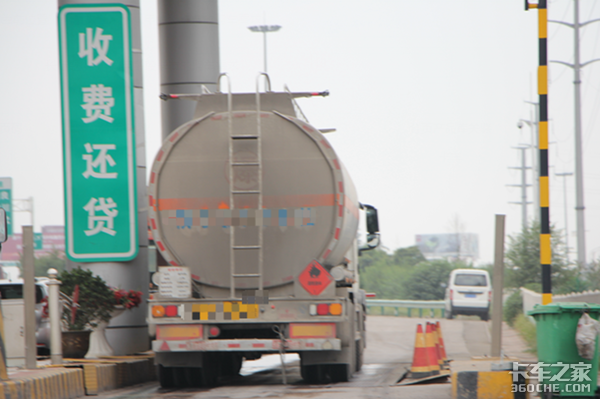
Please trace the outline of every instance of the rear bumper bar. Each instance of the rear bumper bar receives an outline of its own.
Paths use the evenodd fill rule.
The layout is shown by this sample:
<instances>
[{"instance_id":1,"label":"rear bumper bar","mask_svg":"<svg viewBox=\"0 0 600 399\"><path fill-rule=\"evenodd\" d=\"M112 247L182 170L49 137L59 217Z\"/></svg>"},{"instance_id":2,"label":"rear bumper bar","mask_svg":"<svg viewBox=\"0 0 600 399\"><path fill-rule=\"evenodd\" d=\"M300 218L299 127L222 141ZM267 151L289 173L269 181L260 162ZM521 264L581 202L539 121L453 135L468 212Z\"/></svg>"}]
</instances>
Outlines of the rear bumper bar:
<instances>
[{"instance_id":1,"label":"rear bumper bar","mask_svg":"<svg viewBox=\"0 0 600 399\"><path fill-rule=\"evenodd\" d=\"M155 353L160 352L220 351L241 352L279 352L283 341L276 339L240 339L222 340L216 339L214 340L158 340L152 341L152 348ZM317 338L309 339L290 339L285 341L286 345L285 352L306 351L341 350L341 340L338 338Z\"/></svg>"}]
</instances>

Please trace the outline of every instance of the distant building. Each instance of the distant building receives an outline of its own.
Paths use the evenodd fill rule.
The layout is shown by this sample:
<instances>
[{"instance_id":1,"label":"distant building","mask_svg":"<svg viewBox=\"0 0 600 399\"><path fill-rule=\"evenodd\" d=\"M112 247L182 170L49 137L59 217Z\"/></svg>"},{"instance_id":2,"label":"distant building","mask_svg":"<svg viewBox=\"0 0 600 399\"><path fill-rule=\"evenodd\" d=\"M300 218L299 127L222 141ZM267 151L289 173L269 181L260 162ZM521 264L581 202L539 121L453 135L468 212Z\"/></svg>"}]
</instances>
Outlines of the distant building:
<instances>
[{"instance_id":1,"label":"distant building","mask_svg":"<svg viewBox=\"0 0 600 399\"><path fill-rule=\"evenodd\" d=\"M416 245L426 259L430 260L435 259L461 259L467 261L475 262L479 258L478 235L471 233L451 233L447 234L430 234L416 235L415 238Z\"/></svg>"},{"instance_id":2,"label":"distant building","mask_svg":"<svg viewBox=\"0 0 600 399\"><path fill-rule=\"evenodd\" d=\"M64 256L65 250L65 231L64 226L42 226L42 249L36 249L33 255L37 258L47 255L56 250L60 252L62 257ZM22 233L14 233L2 246L0 257L1 260L8 260L19 261L22 253Z\"/></svg>"}]
</instances>

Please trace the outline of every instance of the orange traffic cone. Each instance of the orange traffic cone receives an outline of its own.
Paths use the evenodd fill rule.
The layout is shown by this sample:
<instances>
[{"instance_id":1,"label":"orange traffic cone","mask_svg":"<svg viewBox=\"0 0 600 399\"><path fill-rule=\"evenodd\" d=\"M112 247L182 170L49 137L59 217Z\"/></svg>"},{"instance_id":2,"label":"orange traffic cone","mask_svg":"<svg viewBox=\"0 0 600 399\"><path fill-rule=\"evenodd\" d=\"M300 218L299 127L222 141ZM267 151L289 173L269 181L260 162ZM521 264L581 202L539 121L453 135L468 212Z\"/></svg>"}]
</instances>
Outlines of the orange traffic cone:
<instances>
[{"instance_id":1,"label":"orange traffic cone","mask_svg":"<svg viewBox=\"0 0 600 399\"><path fill-rule=\"evenodd\" d=\"M435 374L439 374L440 368L436 351L434 335L432 325L431 323L427 323L426 327L425 338L425 343L428 359L429 365L433 375Z\"/></svg>"},{"instance_id":2,"label":"orange traffic cone","mask_svg":"<svg viewBox=\"0 0 600 399\"><path fill-rule=\"evenodd\" d=\"M437 361L440 368L443 368L444 364L441 354L441 352L439 340L439 336L437 330L437 325L434 323L429 323L427 324L431 324L432 333L434 338L434 342Z\"/></svg>"},{"instance_id":3,"label":"orange traffic cone","mask_svg":"<svg viewBox=\"0 0 600 399\"><path fill-rule=\"evenodd\" d=\"M438 333L440 349L442 361L443 361L445 365L448 365L449 361L448 361L443 338L440 322L438 321L436 324L437 333Z\"/></svg>"},{"instance_id":4,"label":"orange traffic cone","mask_svg":"<svg viewBox=\"0 0 600 399\"><path fill-rule=\"evenodd\" d=\"M426 344L426 336L420 323L417 326L413 358L410 373L410 378L417 379L431 376L435 374L430 366L428 351Z\"/></svg>"}]
</instances>

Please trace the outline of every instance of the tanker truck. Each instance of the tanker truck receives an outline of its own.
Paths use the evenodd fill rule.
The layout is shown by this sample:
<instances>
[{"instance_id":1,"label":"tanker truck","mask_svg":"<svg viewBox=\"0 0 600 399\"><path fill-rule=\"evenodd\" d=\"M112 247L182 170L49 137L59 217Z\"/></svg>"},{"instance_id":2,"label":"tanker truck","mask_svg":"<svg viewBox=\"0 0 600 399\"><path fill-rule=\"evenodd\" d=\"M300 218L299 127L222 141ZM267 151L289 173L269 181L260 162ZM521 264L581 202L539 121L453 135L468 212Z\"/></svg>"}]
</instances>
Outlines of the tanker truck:
<instances>
[{"instance_id":1,"label":"tanker truck","mask_svg":"<svg viewBox=\"0 0 600 399\"><path fill-rule=\"evenodd\" d=\"M306 121L295 100L302 97L325 96L329 92L313 93L272 92L267 76L265 91L253 93L207 92L197 95L160 95L165 100L191 100L197 102L193 119L173 131L164 141L152 165L149 187L149 222L155 243L164 263L152 277L159 290L149 302L149 323L157 332L152 344L161 387L194 386L213 386L220 377L238 374L243 359L258 359L264 354L299 353L301 377L309 383L347 381L360 369L366 341L365 322L365 293L359 289L358 256L360 251L375 248L379 242L377 209L358 202L355 188L347 171L323 133ZM360 248L357 240L359 219L364 216L368 233L366 243Z\"/></svg>"}]
</instances>

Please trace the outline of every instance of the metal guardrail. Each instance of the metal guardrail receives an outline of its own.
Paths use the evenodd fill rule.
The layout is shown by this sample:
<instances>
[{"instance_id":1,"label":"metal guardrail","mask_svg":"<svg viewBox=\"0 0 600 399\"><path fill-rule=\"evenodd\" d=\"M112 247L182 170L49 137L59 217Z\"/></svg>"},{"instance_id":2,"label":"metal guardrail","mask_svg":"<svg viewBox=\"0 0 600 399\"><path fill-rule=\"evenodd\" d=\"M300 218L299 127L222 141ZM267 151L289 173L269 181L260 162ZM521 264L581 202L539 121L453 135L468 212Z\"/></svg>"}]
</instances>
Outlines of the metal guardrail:
<instances>
[{"instance_id":1,"label":"metal guardrail","mask_svg":"<svg viewBox=\"0 0 600 399\"><path fill-rule=\"evenodd\" d=\"M381 314L384 315L384 308L389 307L394 308L396 317L400 315L399 310L400 308L404 308L408 310L408 317L412 317L412 309L419 309L419 317L423 317L423 309L430 309L430 314L433 315L434 309L441 309L441 317L445 317L445 301L440 300L436 301L401 300L390 300L366 299L367 310L370 312L370 308L381 308Z\"/></svg>"}]
</instances>

